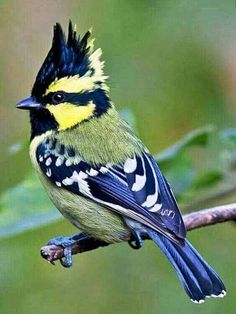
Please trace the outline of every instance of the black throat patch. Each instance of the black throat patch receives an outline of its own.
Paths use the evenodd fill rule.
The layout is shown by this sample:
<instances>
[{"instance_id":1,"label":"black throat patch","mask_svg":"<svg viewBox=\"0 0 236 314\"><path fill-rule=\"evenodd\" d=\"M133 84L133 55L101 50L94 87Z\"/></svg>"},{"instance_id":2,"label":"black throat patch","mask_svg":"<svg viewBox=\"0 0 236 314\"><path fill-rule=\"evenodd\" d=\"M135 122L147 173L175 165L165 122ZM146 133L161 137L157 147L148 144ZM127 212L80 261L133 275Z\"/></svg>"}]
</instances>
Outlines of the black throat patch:
<instances>
[{"instance_id":1,"label":"black throat patch","mask_svg":"<svg viewBox=\"0 0 236 314\"><path fill-rule=\"evenodd\" d=\"M31 133L31 140L36 136L40 135L50 130L55 130L58 128L58 124L54 118L50 113L48 110L44 109L36 110L30 110Z\"/></svg>"}]
</instances>

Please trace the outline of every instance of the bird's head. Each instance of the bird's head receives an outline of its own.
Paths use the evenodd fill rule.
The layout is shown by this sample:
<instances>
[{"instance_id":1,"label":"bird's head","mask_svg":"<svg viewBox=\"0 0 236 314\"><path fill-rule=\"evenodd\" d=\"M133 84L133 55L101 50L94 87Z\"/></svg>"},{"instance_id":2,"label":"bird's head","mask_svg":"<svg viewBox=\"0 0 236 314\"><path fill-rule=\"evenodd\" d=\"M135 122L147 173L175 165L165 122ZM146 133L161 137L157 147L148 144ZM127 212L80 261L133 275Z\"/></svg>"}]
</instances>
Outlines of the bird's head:
<instances>
[{"instance_id":1,"label":"bird's head","mask_svg":"<svg viewBox=\"0 0 236 314\"><path fill-rule=\"evenodd\" d=\"M108 88L105 82L107 78L103 72L104 62L100 60L101 54L101 48L94 51L93 46L94 39L90 39L90 30L81 38L76 34L76 30L70 21L67 40L59 23L54 26L54 34L51 48L37 75L32 91L31 96L21 101L17 104L17 108L30 110L31 123L32 129L32 137L39 135L50 129L63 130L71 128L94 117L98 117L105 113L111 105L108 95Z\"/></svg>"}]
</instances>

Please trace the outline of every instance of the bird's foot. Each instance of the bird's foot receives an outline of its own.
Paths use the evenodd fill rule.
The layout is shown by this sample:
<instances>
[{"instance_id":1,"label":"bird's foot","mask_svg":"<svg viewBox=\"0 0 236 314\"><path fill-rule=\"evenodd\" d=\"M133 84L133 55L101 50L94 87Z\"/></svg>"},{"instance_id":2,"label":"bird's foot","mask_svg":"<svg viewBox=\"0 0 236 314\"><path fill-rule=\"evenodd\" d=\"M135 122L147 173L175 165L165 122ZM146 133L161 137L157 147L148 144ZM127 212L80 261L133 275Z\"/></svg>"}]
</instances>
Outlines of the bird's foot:
<instances>
[{"instance_id":1,"label":"bird's foot","mask_svg":"<svg viewBox=\"0 0 236 314\"><path fill-rule=\"evenodd\" d=\"M41 251L41 256L49 262L54 265L54 262L59 259L62 265L67 268L72 266L72 254L75 254L93 250L100 247L104 247L110 244L97 239L96 239L85 233L81 233L68 237L57 237L52 239L48 241L47 245L41 248L40 253ZM61 248L63 248L63 253L61 249Z\"/></svg>"},{"instance_id":2,"label":"bird's foot","mask_svg":"<svg viewBox=\"0 0 236 314\"><path fill-rule=\"evenodd\" d=\"M47 245L52 245L61 246L64 250L64 257L59 259L62 266L68 268L72 266L72 246L76 243L77 243L81 240L85 241L83 240L88 236L83 233L81 233L68 237L64 237L62 236L56 237L48 241Z\"/></svg>"},{"instance_id":3,"label":"bird's foot","mask_svg":"<svg viewBox=\"0 0 236 314\"><path fill-rule=\"evenodd\" d=\"M128 242L130 246L134 249L139 249L141 248L143 244L143 240L141 236L141 232L138 230L133 229L132 232L134 239L133 241L133 239L129 241Z\"/></svg>"}]
</instances>

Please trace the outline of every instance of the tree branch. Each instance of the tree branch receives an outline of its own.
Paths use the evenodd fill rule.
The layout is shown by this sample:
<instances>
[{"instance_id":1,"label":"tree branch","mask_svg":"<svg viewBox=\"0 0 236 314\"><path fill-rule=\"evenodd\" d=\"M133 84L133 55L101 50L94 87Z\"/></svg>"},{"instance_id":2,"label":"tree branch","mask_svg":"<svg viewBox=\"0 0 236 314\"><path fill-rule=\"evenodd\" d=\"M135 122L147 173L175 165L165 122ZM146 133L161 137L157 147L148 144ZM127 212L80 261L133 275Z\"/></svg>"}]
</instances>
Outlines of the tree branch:
<instances>
[{"instance_id":1,"label":"tree branch","mask_svg":"<svg viewBox=\"0 0 236 314\"><path fill-rule=\"evenodd\" d=\"M232 203L234 204L229 204L215 207L194 212L184 215L183 217L186 228L189 231L198 228L216 224L236 219L236 203Z\"/></svg>"},{"instance_id":2,"label":"tree branch","mask_svg":"<svg viewBox=\"0 0 236 314\"><path fill-rule=\"evenodd\" d=\"M233 203L212 208L190 213L183 216L185 226L188 231L198 228L211 225L228 221L236 219L236 203ZM88 251L95 249L99 247L104 247L110 244L90 238L89 238L82 241L81 240L75 243L72 247L72 254L76 254ZM61 246L53 245L48 245L41 248L40 253L41 251L41 256L49 262L52 263L55 261L64 257L64 251Z\"/></svg>"}]
</instances>

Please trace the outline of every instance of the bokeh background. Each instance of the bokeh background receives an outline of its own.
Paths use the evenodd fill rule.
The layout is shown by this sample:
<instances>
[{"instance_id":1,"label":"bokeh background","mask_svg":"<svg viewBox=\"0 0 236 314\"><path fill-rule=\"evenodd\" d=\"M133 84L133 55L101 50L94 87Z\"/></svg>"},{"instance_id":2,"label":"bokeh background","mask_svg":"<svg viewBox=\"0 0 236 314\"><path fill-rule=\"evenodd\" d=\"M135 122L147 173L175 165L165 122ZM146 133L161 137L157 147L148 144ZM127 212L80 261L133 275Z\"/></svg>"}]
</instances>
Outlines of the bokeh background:
<instances>
[{"instance_id":1,"label":"bokeh background","mask_svg":"<svg viewBox=\"0 0 236 314\"><path fill-rule=\"evenodd\" d=\"M202 0L198 1L174 0L133 0L19 1L0 1L0 144L0 189L1 193L22 181L32 171L26 145L18 151L18 142L27 142L29 135L28 114L15 110L15 103L29 94L37 71L49 49L51 42L53 23L60 22L66 28L70 18L77 23L78 31L83 33L92 25L97 47L102 47L107 72L110 77L111 96L119 109L129 108L135 118L138 133L152 152L163 150L193 129L210 124L221 130L235 127L236 119L236 9L234 0ZM141 251L133 251L124 243L74 257L74 266L70 269L64 269L58 264L54 267L40 259L39 249L48 239L58 235L68 235L77 232L66 220L59 220L55 223L0 240L0 314L17 313L21 314L32 313L95 313L148 313L234 313L236 301L236 251L235 247L236 229L232 222L191 232L188 236L205 258L218 270L228 289L228 296L223 299L212 299L200 306L190 303L169 264L152 243L146 243ZM199 169L206 167L206 160L200 148L191 153ZM216 162L221 141L215 141L209 147L211 159L207 164ZM234 192L230 199L236 199Z\"/></svg>"}]
</instances>

